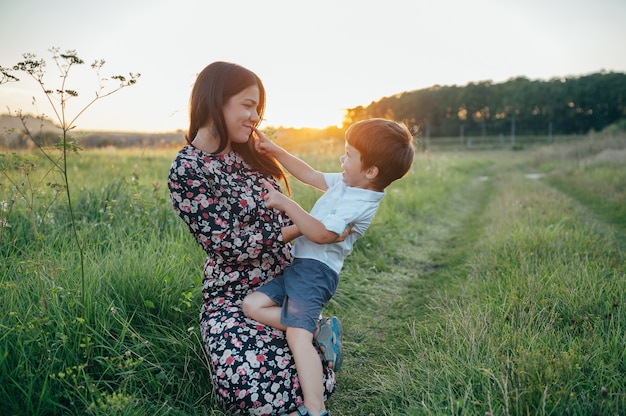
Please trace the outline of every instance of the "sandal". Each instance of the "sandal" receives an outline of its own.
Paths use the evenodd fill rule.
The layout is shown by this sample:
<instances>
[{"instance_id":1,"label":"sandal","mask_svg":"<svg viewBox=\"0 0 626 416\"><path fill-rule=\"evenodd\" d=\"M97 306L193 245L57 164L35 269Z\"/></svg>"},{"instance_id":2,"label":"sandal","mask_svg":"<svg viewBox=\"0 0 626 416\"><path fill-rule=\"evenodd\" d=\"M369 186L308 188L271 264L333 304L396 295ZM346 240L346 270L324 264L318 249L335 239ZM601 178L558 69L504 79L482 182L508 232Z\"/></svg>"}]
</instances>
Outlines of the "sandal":
<instances>
[{"instance_id":1,"label":"sandal","mask_svg":"<svg viewBox=\"0 0 626 416\"><path fill-rule=\"evenodd\" d=\"M340 369L343 361L342 328L339 320L335 315L331 318L322 318L320 324L318 333L315 339L315 343L323 354L324 361L336 372Z\"/></svg>"},{"instance_id":2,"label":"sandal","mask_svg":"<svg viewBox=\"0 0 626 416\"><path fill-rule=\"evenodd\" d=\"M303 405L302 405L297 408L297 415L300 416L305 416L309 415L309 413L305 406ZM330 416L330 413L326 410L319 416Z\"/></svg>"}]
</instances>

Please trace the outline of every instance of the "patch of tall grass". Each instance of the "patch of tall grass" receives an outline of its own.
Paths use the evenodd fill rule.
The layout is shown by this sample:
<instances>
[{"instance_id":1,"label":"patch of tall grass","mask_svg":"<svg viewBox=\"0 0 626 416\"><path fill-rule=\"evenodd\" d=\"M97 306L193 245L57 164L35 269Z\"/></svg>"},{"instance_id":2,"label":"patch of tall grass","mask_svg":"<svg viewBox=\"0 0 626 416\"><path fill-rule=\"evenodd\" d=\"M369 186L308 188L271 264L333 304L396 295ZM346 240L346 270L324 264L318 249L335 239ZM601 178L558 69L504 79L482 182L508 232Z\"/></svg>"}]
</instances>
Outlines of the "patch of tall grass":
<instances>
[{"instance_id":1,"label":"patch of tall grass","mask_svg":"<svg viewBox=\"0 0 626 416\"><path fill-rule=\"evenodd\" d=\"M514 170L497 177L495 197L483 213L484 224L465 259L464 266L455 269L461 284L457 289L441 292L440 296L428 304L430 312L407 322L409 354L389 354L388 368L377 373L373 383L383 400L380 404L383 414L499 414L506 415L535 414L620 414L626 407L626 393L623 382L625 372L626 286L624 257L612 233L606 233L609 225L589 219L589 211L561 193L523 175L523 171ZM436 278L442 274L435 271L424 278ZM601 176L596 178L599 187L606 183Z\"/></svg>"},{"instance_id":2,"label":"patch of tall grass","mask_svg":"<svg viewBox=\"0 0 626 416\"><path fill-rule=\"evenodd\" d=\"M75 205L80 232L85 241L87 278L86 305L81 305L77 258L73 240L68 237L66 208L61 204L51 205L44 219L33 216L38 228L38 243L33 243L29 210L17 201L10 212L5 212L2 239L2 274L0 282L0 301L5 312L0 319L0 366L2 377L0 385L0 413L8 415L67 414L221 414L212 400L208 372L197 331L199 284L204 257L174 214L166 194L165 180L171 158L169 154L146 159L140 154L131 152L118 159L109 155L86 152L78 156ZM87 338L80 328L86 316ZM6 200L12 196L4 191L0 199ZM145 172L147 183L138 172Z\"/></svg>"},{"instance_id":3,"label":"patch of tall grass","mask_svg":"<svg viewBox=\"0 0 626 416\"><path fill-rule=\"evenodd\" d=\"M328 404L334 415L616 414L626 409L626 392L623 387L626 319L625 275L620 214L592 202L601 197L620 206L623 166L578 163L576 152L560 159L548 157L542 148L537 152L519 151L420 153L410 175L390 186L373 223L345 263L338 291L325 312L339 315L344 325L345 368L337 374L338 386ZM171 207L164 182L175 150L106 150L83 152L70 157L70 176L78 228L85 247L86 289L83 306L75 243L69 236L67 209L37 168L26 177L14 169L9 172L38 196L31 205L2 177L0 221L0 302L4 312L0 317L0 415L90 414L95 415L223 415L213 396L197 327L203 254ZM339 147L299 155L321 170L338 169ZM320 193L291 180L293 197L308 209ZM532 170L551 174L534 181L523 176Z\"/></svg>"},{"instance_id":4,"label":"patch of tall grass","mask_svg":"<svg viewBox=\"0 0 626 416\"><path fill-rule=\"evenodd\" d=\"M442 292L458 286L458 278L448 271L455 268L467 249L466 236L457 230L463 228L471 232L474 225L468 218L475 218L490 198L492 183L480 179L491 170L497 158L494 154L464 156L460 154L443 154L434 156L420 155L409 176L395 183L388 189L389 195L384 199L372 225L364 237L358 241L354 251L347 260L342 274L338 292L329 306L342 317L345 329L346 367L351 369L349 373L339 375L340 386L329 404L334 414L407 414L407 400L411 401L415 392L411 391L412 379L398 379L400 362L411 356L410 323L423 317L432 301Z\"/></svg>"}]
</instances>

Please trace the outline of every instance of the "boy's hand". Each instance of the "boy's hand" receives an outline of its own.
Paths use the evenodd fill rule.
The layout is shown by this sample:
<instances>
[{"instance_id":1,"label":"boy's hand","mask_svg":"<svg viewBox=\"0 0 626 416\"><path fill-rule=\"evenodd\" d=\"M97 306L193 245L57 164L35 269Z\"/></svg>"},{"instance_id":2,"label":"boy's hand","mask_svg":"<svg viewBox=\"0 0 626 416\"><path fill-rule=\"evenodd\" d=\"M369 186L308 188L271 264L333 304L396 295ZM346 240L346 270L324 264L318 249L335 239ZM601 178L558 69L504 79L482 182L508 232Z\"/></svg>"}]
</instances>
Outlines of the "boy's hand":
<instances>
[{"instance_id":1,"label":"boy's hand","mask_svg":"<svg viewBox=\"0 0 626 416\"><path fill-rule=\"evenodd\" d=\"M263 186L267 189L267 193L263 197L265 203L268 208L275 208L284 211L284 207L287 202L290 201L289 198L274 188L270 182L265 179L261 179Z\"/></svg>"},{"instance_id":2,"label":"boy's hand","mask_svg":"<svg viewBox=\"0 0 626 416\"><path fill-rule=\"evenodd\" d=\"M354 223L349 223L346 227L342 234L334 241L337 242L341 242L345 240L348 236L349 235L355 233L354 229L353 231Z\"/></svg>"},{"instance_id":3,"label":"boy's hand","mask_svg":"<svg viewBox=\"0 0 626 416\"><path fill-rule=\"evenodd\" d=\"M261 131L256 128L253 129L256 137L255 143L255 147L258 152L262 154L266 154L268 155L275 156L277 152L280 148L274 143L265 136Z\"/></svg>"}]
</instances>

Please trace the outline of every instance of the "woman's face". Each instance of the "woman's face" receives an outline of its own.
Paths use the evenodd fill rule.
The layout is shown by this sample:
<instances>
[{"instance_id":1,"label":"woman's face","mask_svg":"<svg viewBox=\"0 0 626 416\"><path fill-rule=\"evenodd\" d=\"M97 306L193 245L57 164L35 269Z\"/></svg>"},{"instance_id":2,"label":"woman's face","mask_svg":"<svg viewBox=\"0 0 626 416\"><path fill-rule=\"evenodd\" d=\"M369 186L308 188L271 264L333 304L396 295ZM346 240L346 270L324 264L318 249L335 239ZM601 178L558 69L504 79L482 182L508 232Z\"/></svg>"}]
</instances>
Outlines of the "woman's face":
<instances>
[{"instance_id":1,"label":"woman's face","mask_svg":"<svg viewBox=\"0 0 626 416\"><path fill-rule=\"evenodd\" d=\"M257 110L260 98L260 92L258 86L254 85L243 90L239 93L231 97L226 103L223 110L228 134L230 141L237 143L244 143L248 141L253 128L257 125L260 120Z\"/></svg>"}]
</instances>

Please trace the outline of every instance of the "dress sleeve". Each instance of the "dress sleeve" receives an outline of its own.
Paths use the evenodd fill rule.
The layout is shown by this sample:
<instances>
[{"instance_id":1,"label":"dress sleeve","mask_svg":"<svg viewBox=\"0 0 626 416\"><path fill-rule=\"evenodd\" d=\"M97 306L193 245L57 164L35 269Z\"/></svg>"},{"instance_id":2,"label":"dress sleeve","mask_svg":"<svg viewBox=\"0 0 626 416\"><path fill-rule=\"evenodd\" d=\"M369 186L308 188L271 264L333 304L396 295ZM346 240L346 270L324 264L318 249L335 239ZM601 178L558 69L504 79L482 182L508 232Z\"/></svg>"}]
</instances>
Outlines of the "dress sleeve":
<instances>
[{"instance_id":1,"label":"dress sleeve","mask_svg":"<svg viewBox=\"0 0 626 416\"><path fill-rule=\"evenodd\" d=\"M178 157L171 167L168 182L171 198L175 211L184 221L197 241L208 254L219 254L225 258L237 261L261 257L268 252L275 252L283 247L281 228L287 222L278 211L266 208L261 194L263 190L259 180L253 176L241 177L231 174L224 177L207 175L198 165L195 159Z\"/></svg>"}]
</instances>

